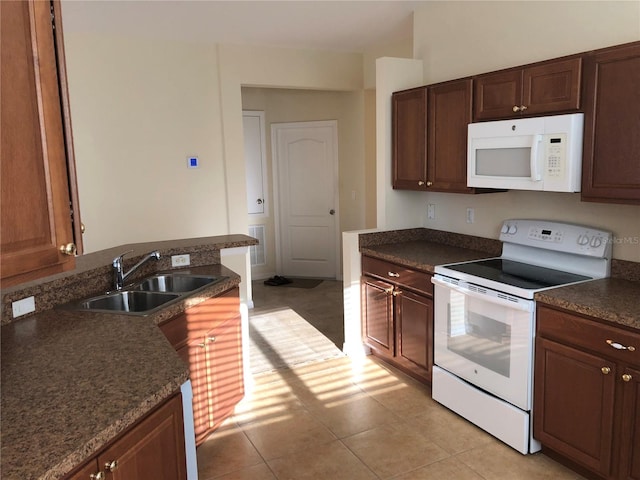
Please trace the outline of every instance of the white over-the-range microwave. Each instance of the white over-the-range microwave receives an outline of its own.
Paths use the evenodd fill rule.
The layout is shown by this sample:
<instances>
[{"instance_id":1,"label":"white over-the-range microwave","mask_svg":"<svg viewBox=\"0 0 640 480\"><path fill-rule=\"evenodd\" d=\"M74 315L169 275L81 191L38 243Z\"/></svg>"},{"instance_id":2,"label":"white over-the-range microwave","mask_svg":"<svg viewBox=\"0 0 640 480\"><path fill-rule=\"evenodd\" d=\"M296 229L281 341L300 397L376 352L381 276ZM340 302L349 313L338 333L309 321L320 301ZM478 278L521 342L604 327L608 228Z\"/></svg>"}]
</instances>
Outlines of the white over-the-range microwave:
<instances>
[{"instance_id":1,"label":"white over-the-range microwave","mask_svg":"<svg viewBox=\"0 0 640 480\"><path fill-rule=\"evenodd\" d=\"M521 190L529 190L563 192L579 192L581 183L582 151L584 114L573 114L473 123L468 125L467 185L471 187Z\"/></svg>"}]
</instances>

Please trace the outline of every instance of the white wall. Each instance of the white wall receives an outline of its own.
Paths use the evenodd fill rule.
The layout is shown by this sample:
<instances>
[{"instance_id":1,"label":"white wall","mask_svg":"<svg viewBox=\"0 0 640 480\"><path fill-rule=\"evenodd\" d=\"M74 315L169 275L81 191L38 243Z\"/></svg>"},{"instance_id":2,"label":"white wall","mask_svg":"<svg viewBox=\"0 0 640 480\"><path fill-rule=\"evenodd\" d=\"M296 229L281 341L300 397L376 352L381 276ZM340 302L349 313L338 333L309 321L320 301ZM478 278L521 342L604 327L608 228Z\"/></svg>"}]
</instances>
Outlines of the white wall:
<instances>
[{"instance_id":1,"label":"white wall","mask_svg":"<svg viewBox=\"0 0 640 480\"><path fill-rule=\"evenodd\" d=\"M587 1L555 2L522 1L518 2L427 2L414 13L414 57L424 63L423 84L428 84L627 42L640 39L640 2L591 2ZM505 218L547 218L591 225L613 231L617 239L613 251L614 258L640 262L640 206L601 204L580 201L580 194L528 192L511 191L506 193L478 195L408 192L393 212L387 212L387 218L409 212L415 225L497 239L499 225ZM429 202L436 205L436 220L426 220L426 209ZM466 207L475 208L475 224L466 224ZM390 177L379 180L385 186L391 182Z\"/></svg>"}]
</instances>

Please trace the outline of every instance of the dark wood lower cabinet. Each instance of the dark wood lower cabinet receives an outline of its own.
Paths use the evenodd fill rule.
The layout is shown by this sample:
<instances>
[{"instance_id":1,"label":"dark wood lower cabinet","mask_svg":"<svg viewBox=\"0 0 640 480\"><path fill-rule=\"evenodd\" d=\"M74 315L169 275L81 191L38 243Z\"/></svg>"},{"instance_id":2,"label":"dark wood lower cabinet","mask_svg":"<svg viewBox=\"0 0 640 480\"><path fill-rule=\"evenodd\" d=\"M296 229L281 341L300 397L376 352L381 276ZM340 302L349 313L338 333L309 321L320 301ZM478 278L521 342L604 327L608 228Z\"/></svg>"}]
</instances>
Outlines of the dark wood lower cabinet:
<instances>
[{"instance_id":1,"label":"dark wood lower cabinet","mask_svg":"<svg viewBox=\"0 0 640 480\"><path fill-rule=\"evenodd\" d=\"M370 257L363 257L363 275L361 279L362 297L362 331L363 343L371 348L376 355L404 371L415 378L430 384L433 361L433 307L431 278L429 274Z\"/></svg>"},{"instance_id":2,"label":"dark wood lower cabinet","mask_svg":"<svg viewBox=\"0 0 640 480\"><path fill-rule=\"evenodd\" d=\"M186 467L185 444L182 403L182 396L178 393L155 410L132 428L126 432L102 452L90 460L72 475L67 477L67 480L87 480L91 479L120 480L181 480L186 479Z\"/></svg>"},{"instance_id":3,"label":"dark wood lower cabinet","mask_svg":"<svg viewBox=\"0 0 640 480\"><path fill-rule=\"evenodd\" d=\"M181 358L189 365L193 394L194 425L197 445L201 444L209 434L219 426L232 412L235 406L244 396L241 329L241 320L239 306L239 289L235 288L210 299L159 325L161 329Z\"/></svg>"},{"instance_id":4,"label":"dark wood lower cabinet","mask_svg":"<svg viewBox=\"0 0 640 480\"><path fill-rule=\"evenodd\" d=\"M415 370L424 374L425 378L430 381L433 361L433 350L431 346L433 342L433 300L424 296L405 291L395 296L396 306L396 316L397 332L396 336L397 356L406 362L415 366Z\"/></svg>"},{"instance_id":5,"label":"dark wood lower cabinet","mask_svg":"<svg viewBox=\"0 0 640 480\"><path fill-rule=\"evenodd\" d=\"M536 394L534 422L535 436L544 445L577 461L604 476L609 474L611 467L615 382L615 366L601 357L592 355L546 339L538 339L537 346L535 373L543 376L536 382ZM602 368L614 368L606 375L602 373Z\"/></svg>"},{"instance_id":6,"label":"dark wood lower cabinet","mask_svg":"<svg viewBox=\"0 0 640 480\"><path fill-rule=\"evenodd\" d=\"M640 337L637 332L603 323L594 318L582 316L540 304L537 308L537 329L534 384L534 435L542 444L544 449L573 465L583 469L595 478L622 480L640 479Z\"/></svg>"}]
</instances>

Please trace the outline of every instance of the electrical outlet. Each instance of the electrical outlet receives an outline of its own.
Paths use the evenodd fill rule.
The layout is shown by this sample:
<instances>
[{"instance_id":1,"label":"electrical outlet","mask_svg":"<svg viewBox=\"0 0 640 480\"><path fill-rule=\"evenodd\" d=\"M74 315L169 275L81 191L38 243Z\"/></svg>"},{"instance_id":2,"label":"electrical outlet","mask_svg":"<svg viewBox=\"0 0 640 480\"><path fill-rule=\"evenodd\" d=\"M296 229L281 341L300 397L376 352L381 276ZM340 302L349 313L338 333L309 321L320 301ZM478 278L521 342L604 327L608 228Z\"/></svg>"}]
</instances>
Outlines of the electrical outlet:
<instances>
[{"instance_id":1,"label":"electrical outlet","mask_svg":"<svg viewBox=\"0 0 640 480\"><path fill-rule=\"evenodd\" d=\"M427 219L431 220L435 219L435 205L433 204L428 204L427 215Z\"/></svg>"},{"instance_id":2,"label":"electrical outlet","mask_svg":"<svg viewBox=\"0 0 640 480\"><path fill-rule=\"evenodd\" d=\"M30 296L21 300L12 302L12 307L13 319L18 317L35 311L35 300L34 296Z\"/></svg>"},{"instance_id":3,"label":"electrical outlet","mask_svg":"<svg viewBox=\"0 0 640 480\"><path fill-rule=\"evenodd\" d=\"M180 255L175 255L171 256L171 263L172 267L182 267L189 266L190 264L190 255L188 254L184 254Z\"/></svg>"},{"instance_id":4,"label":"electrical outlet","mask_svg":"<svg viewBox=\"0 0 640 480\"><path fill-rule=\"evenodd\" d=\"M466 223L472 224L472 222L473 224L475 219L474 216L474 208L468 207L466 210Z\"/></svg>"}]
</instances>

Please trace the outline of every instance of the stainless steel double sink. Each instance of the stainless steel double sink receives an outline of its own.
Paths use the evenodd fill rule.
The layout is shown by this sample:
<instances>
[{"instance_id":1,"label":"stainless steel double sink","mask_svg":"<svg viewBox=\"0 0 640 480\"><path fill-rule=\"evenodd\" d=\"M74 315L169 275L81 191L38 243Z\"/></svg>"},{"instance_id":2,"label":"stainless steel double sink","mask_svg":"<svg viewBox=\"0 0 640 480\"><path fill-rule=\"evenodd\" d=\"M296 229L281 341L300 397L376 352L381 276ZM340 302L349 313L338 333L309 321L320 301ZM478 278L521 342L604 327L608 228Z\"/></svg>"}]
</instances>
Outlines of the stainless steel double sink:
<instances>
[{"instance_id":1,"label":"stainless steel double sink","mask_svg":"<svg viewBox=\"0 0 640 480\"><path fill-rule=\"evenodd\" d=\"M110 292L66 304L62 308L77 310L137 315L144 316L152 313L171 302L176 301L182 297L192 294L205 287L221 281L229 277L221 276L196 275L179 273L169 273L167 274L155 274L127 287L123 290Z\"/></svg>"}]
</instances>

